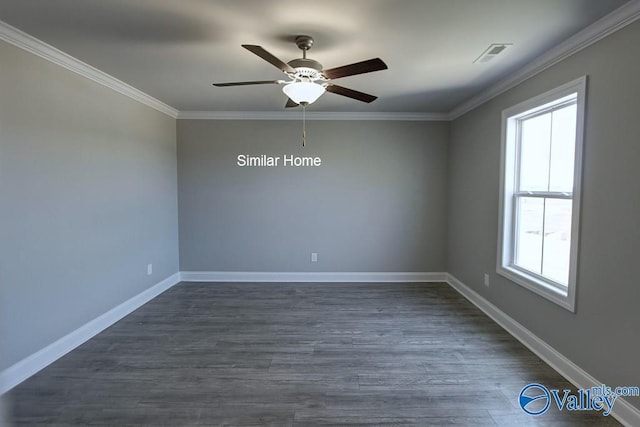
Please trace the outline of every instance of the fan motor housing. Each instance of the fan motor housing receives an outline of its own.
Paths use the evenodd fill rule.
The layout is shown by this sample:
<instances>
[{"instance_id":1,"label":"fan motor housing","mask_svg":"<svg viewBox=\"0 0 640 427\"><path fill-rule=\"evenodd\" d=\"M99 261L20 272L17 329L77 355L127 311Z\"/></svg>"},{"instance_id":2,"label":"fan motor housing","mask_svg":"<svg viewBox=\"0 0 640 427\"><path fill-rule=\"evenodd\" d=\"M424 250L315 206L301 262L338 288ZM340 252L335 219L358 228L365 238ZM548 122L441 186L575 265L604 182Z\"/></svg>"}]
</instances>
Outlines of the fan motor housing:
<instances>
[{"instance_id":1,"label":"fan motor housing","mask_svg":"<svg viewBox=\"0 0 640 427\"><path fill-rule=\"evenodd\" d=\"M313 80L317 80L322 78L322 65L318 62L314 60L306 58L299 58L288 62L288 65L296 69L295 78L303 78Z\"/></svg>"},{"instance_id":2,"label":"fan motor housing","mask_svg":"<svg viewBox=\"0 0 640 427\"><path fill-rule=\"evenodd\" d=\"M306 58L300 58L289 61L288 63L291 67L296 68L308 68L313 69L317 71L322 71L322 65L318 62L314 60Z\"/></svg>"}]
</instances>

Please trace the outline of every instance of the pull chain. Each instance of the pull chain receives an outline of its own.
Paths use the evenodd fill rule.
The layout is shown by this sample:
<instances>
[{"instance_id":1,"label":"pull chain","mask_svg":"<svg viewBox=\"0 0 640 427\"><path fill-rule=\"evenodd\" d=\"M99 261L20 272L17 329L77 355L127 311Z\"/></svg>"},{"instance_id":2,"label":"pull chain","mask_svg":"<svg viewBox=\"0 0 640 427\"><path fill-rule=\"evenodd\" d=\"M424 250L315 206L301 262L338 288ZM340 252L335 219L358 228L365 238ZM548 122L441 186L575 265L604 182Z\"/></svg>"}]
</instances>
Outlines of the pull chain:
<instances>
[{"instance_id":1,"label":"pull chain","mask_svg":"<svg viewBox=\"0 0 640 427\"><path fill-rule=\"evenodd\" d=\"M303 113L303 131L302 146L305 147L306 145L306 106L304 105L302 105Z\"/></svg>"}]
</instances>

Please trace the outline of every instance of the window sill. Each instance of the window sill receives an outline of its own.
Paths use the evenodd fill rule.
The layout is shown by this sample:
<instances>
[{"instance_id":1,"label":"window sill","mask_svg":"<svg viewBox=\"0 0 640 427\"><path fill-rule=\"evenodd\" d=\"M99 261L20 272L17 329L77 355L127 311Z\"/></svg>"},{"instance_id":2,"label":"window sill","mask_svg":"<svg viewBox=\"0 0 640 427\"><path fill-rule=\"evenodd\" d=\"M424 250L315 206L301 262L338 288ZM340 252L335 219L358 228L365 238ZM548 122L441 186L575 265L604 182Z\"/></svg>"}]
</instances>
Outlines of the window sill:
<instances>
[{"instance_id":1,"label":"window sill","mask_svg":"<svg viewBox=\"0 0 640 427\"><path fill-rule=\"evenodd\" d=\"M533 276L528 275L520 270L504 266L499 266L496 270L498 274L523 287L566 309L575 314L575 300L571 292L564 292L556 287Z\"/></svg>"}]
</instances>

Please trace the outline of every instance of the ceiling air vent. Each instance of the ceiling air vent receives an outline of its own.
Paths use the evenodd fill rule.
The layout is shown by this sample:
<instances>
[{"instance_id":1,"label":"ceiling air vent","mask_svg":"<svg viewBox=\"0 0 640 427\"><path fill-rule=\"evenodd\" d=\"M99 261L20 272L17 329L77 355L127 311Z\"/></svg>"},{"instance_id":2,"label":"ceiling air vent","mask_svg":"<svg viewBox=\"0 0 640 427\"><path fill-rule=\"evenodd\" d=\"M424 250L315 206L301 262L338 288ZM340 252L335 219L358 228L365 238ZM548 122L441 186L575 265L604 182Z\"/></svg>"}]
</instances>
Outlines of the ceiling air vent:
<instances>
[{"instance_id":1,"label":"ceiling air vent","mask_svg":"<svg viewBox=\"0 0 640 427\"><path fill-rule=\"evenodd\" d=\"M510 44L491 44L473 63L486 63L491 61L509 47L513 45L509 43Z\"/></svg>"}]
</instances>

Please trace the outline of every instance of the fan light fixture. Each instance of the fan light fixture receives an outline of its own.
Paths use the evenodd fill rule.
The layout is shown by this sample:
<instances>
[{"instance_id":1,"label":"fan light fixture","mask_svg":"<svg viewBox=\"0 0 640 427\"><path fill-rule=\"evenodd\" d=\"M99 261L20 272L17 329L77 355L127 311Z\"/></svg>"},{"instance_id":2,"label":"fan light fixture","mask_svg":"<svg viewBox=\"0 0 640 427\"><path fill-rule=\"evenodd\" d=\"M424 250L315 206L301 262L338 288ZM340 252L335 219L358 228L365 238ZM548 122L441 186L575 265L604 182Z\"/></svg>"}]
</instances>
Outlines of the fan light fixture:
<instances>
[{"instance_id":1,"label":"fan light fixture","mask_svg":"<svg viewBox=\"0 0 640 427\"><path fill-rule=\"evenodd\" d=\"M317 83L302 81L286 84L283 88L283 92L294 102L301 105L307 105L316 101L325 91L325 87Z\"/></svg>"}]
</instances>

